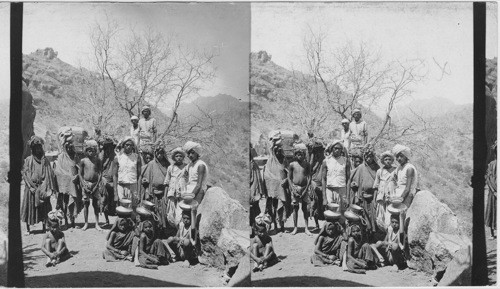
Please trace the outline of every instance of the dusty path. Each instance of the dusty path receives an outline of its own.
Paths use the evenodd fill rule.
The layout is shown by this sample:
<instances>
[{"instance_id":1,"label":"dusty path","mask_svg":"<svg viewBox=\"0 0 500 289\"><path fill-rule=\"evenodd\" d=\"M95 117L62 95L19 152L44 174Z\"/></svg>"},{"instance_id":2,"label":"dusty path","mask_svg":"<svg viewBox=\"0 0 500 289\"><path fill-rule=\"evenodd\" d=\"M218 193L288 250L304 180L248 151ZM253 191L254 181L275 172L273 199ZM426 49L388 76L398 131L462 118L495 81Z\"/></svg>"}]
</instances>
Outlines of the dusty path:
<instances>
[{"instance_id":1,"label":"dusty path","mask_svg":"<svg viewBox=\"0 0 500 289\"><path fill-rule=\"evenodd\" d=\"M379 286L390 287L413 286L433 286L430 281L431 276L409 269L400 271L395 270L391 267L384 267L373 271L369 271L365 274L357 274L345 272L339 266L315 267L310 263L310 257L314 250L314 239L318 232L313 230L313 236L307 236L304 232L304 222L301 211L299 211L299 233L295 235L287 233L280 235L273 235L272 237L276 252L281 262L268 268L261 272L252 273L252 282L253 286L270 286L274 287L305 286ZM293 221L291 217L284 225L289 232L293 229ZM311 219L309 228L312 230L314 226L314 222ZM320 226L324 223L320 220Z\"/></svg>"},{"instance_id":2,"label":"dusty path","mask_svg":"<svg viewBox=\"0 0 500 289\"><path fill-rule=\"evenodd\" d=\"M105 238L108 230L97 231L92 223L87 231L82 231L78 229L71 229L64 231L68 247L73 257L55 267L45 268L46 258L40 249L43 234L39 233L23 237L24 267L27 287L133 287L202 286L223 286L222 272L214 268L209 268L199 264L185 269L180 262L161 267L157 270L153 270L135 267L132 262L105 262L101 255L105 245ZM83 214L80 214L76 221L77 225L83 226ZM93 209L90 210L89 221L94 222ZM31 228L40 232L41 224ZM23 222L22 227L22 234L26 232L25 226ZM111 217L109 221L114 222L115 217Z\"/></svg>"}]
</instances>

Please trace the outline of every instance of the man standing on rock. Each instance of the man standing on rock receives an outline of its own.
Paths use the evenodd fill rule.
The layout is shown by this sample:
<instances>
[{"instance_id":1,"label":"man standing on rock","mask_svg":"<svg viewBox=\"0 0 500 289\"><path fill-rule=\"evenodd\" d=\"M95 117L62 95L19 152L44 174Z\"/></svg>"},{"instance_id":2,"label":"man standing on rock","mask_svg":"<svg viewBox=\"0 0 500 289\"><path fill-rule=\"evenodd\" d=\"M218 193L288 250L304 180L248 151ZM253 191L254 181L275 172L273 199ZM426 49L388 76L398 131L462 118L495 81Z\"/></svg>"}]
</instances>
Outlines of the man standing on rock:
<instances>
[{"instance_id":1,"label":"man standing on rock","mask_svg":"<svg viewBox=\"0 0 500 289\"><path fill-rule=\"evenodd\" d=\"M149 106L144 106L141 112L143 116L144 117L139 120L140 138L141 142L146 143L154 143L156 142L157 134L157 126L156 119L152 118L151 115L151 110Z\"/></svg>"},{"instance_id":2,"label":"man standing on rock","mask_svg":"<svg viewBox=\"0 0 500 289\"><path fill-rule=\"evenodd\" d=\"M363 120L361 120L361 110L359 109L354 109L352 113L352 115L354 119L349 125L350 135L350 148L353 147L362 147L367 143L368 137L368 131L366 122Z\"/></svg>"},{"instance_id":3,"label":"man standing on rock","mask_svg":"<svg viewBox=\"0 0 500 289\"><path fill-rule=\"evenodd\" d=\"M409 208L417 191L418 181L418 174L415 166L408 162L411 155L411 148L398 144L393 147L393 153L398 161L399 165L396 170L394 176L396 184L395 197L400 197L403 199L403 203Z\"/></svg>"},{"instance_id":4,"label":"man standing on rock","mask_svg":"<svg viewBox=\"0 0 500 289\"><path fill-rule=\"evenodd\" d=\"M201 145L195 142L189 141L184 145L184 151L186 151L188 157L191 161L186 168L187 178L186 194L193 194L196 201L201 204L205 194L207 188L208 172L208 168L205 162L200 159L201 149Z\"/></svg>"},{"instance_id":5,"label":"man standing on rock","mask_svg":"<svg viewBox=\"0 0 500 289\"><path fill-rule=\"evenodd\" d=\"M135 144L138 146L140 145L139 140L140 130L139 123L139 119L137 116L133 115L131 118L131 121L132 125L130 128L130 135L134 140Z\"/></svg>"},{"instance_id":6,"label":"man standing on rock","mask_svg":"<svg viewBox=\"0 0 500 289\"><path fill-rule=\"evenodd\" d=\"M493 152L493 161L490 162L487 169L486 182L489 191L487 205L486 209L485 222L486 226L490 228L490 232L491 234L490 239L496 239L495 230L496 230L497 222L496 217L497 219L497 175L496 171L497 167L497 163L496 159L497 153L497 146L496 141L492 148Z\"/></svg>"}]
</instances>

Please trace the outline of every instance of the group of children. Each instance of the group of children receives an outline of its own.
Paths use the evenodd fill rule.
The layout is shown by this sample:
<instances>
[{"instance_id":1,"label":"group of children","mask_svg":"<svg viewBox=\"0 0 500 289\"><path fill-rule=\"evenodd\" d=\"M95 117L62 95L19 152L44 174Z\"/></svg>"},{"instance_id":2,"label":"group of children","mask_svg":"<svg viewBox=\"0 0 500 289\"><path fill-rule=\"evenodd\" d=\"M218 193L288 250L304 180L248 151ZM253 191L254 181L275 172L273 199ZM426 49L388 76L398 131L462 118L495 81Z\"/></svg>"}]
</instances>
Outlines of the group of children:
<instances>
[{"instance_id":1,"label":"group of children","mask_svg":"<svg viewBox=\"0 0 500 289\"><path fill-rule=\"evenodd\" d=\"M122 261L134 261L136 266L151 269L156 269L161 265L167 265L172 262L184 261L186 265L193 265L197 263L197 232L192 220L196 220L196 212L197 204L193 203L190 209L182 210L182 220L175 235L162 240L157 235L157 222L153 216L152 212L144 212L144 208L136 211L121 206L117 208L118 217L106 237L106 246L102 256L107 262ZM61 211L52 210L48 216L48 224L49 230L43 235L42 251L47 257L46 267L53 266L70 257L64 234L59 226L63 216Z\"/></svg>"},{"instance_id":2,"label":"group of children","mask_svg":"<svg viewBox=\"0 0 500 289\"><path fill-rule=\"evenodd\" d=\"M363 218L352 210L348 210L343 214L329 210L325 212L326 221L314 241L314 252L310 259L313 266L323 266L334 265L341 266L344 271L355 273L365 273L366 271L389 265L395 266L399 269L406 269L405 246L405 235L401 223L403 219L402 213L405 209L395 209L390 217L390 224L387 228L384 239L374 242L366 235L366 227L363 223ZM274 250L272 239L268 232L271 223L268 215L261 214L256 218L253 228L254 236L251 240L250 255L254 263L253 272L261 271L273 263L279 261Z\"/></svg>"}]
</instances>

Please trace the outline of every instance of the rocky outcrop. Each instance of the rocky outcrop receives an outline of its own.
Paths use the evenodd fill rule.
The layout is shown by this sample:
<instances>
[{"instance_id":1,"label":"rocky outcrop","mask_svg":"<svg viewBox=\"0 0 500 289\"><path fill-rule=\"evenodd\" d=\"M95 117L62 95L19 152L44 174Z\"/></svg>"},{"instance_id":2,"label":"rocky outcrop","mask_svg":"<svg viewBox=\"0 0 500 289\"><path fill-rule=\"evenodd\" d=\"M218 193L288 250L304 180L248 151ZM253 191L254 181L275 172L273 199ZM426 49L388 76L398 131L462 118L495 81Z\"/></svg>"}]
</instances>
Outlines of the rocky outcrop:
<instances>
[{"instance_id":1,"label":"rocky outcrop","mask_svg":"<svg viewBox=\"0 0 500 289\"><path fill-rule=\"evenodd\" d=\"M430 253L432 261L434 272L440 272L446 270L448 264L453 258L453 254L462 249L467 248L472 245L470 241L464 236L447 234L443 233L435 232L431 232L428 241L426 245L425 250Z\"/></svg>"},{"instance_id":2,"label":"rocky outcrop","mask_svg":"<svg viewBox=\"0 0 500 289\"><path fill-rule=\"evenodd\" d=\"M470 245L470 240L462 234L457 217L449 207L441 202L429 191L419 191L415 197L406 215L405 225L407 226L409 251L411 258L408 262L408 267L418 270L436 274L445 270L449 262L453 259L452 255L459 250Z\"/></svg>"},{"instance_id":3,"label":"rocky outcrop","mask_svg":"<svg viewBox=\"0 0 500 289\"><path fill-rule=\"evenodd\" d=\"M240 260L244 255L249 245L249 229L247 212L243 206L237 201L231 198L222 188L217 187L213 187L207 190L205 197L198 208L199 230L201 246L201 254L199 257L200 263L226 270L229 268L237 266Z\"/></svg>"},{"instance_id":4,"label":"rocky outcrop","mask_svg":"<svg viewBox=\"0 0 500 289\"><path fill-rule=\"evenodd\" d=\"M27 85L23 81L22 88L22 131L24 148L23 153L23 159L27 157L30 153L28 142L32 135L34 135L34 122L36 114L36 111L33 105L33 98L31 94L28 89Z\"/></svg>"},{"instance_id":5,"label":"rocky outcrop","mask_svg":"<svg viewBox=\"0 0 500 289\"><path fill-rule=\"evenodd\" d=\"M240 259L239 264L234 274L231 279L227 285L229 287L251 287L251 283L250 272L251 272L250 265L250 256L247 254Z\"/></svg>"},{"instance_id":6,"label":"rocky outcrop","mask_svg":"<svg viewBox=\"0 0 500 289\"><path fill-rule=\"evenodd\" d=\"M444 274L442 278L438 284L438 286L471 286L471 276L472 252L471 254L472 247L467 247L459 250L453 254L452 259L448 265Z\"/></svg>"}]
</instances>

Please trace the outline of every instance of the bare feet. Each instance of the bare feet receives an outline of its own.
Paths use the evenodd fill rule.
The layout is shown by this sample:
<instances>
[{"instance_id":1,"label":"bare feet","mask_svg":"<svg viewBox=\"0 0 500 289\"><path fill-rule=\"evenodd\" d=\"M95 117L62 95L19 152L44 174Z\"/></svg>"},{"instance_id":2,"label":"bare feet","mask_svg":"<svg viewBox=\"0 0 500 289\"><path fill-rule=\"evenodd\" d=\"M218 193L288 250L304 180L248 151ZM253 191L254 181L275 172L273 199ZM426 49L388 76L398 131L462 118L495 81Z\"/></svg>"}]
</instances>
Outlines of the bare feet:
<instances>
[{"instance_id":1,"label":"bare feet","mask_svg":"<svg viewBox=\"0 0 500 289\"><path fill-rule=\"evenodd\" d=\"M84 231L88 229L88 223L84 223L86 224L82 227L83 232Z\"/></svg>"},{"instance_id":2,"label":"bare feet","mask_svg":"<svg viewBox=\"0 0 500 289\"><path fill-rule=\"evenodd\" d=\"M291 235L293 235L297 234L297 228L293 228L295 229L291 232Z\"/></svg>"},{"instance_id":3,"label":"bare feet","mask_svg":"<svg viewBox=\"0 0 500 289\"><path fill-rule=\"evenodd\" d=\"M309 228L305 228L305 234L309 236L312 236L312 233L307 229Z\"/></svg>"},{"instance_id":4,"label":"bare feet","mask_svg":"<svg viewBox=\"0 0 500 289\"><path fill-rule=\"evenodd\" d=\"M103 230L99 225L97 222L95 226L96 230L101 231Z\"/></svg>"}]
</instances>

